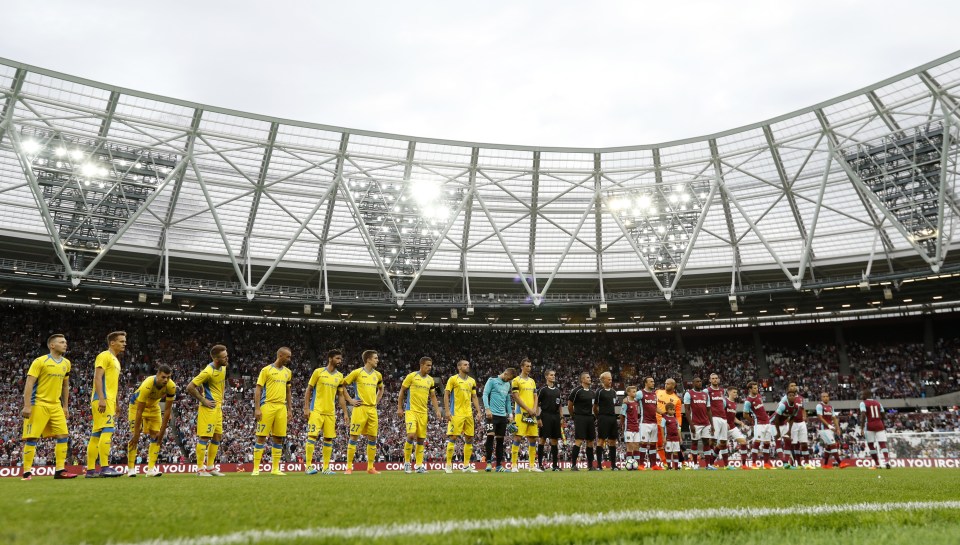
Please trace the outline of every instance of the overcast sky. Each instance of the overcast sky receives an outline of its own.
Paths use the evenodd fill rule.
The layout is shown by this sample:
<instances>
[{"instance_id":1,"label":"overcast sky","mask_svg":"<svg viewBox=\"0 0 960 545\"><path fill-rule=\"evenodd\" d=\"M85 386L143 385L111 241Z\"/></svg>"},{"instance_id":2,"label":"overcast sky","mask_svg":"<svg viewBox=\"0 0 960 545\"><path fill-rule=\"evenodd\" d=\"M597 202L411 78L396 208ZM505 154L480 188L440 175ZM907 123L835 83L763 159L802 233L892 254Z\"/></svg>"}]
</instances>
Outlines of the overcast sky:
<instances>
[{"instance_id":1,"label":"overcast sky","mask_svg":"<svg viewBox=\"0 0 960 545\"><path fill-rule=\"evenodd\" d=\"M647 2L531 2L391 2L229 1L101 2L6 0L0 24L0 56L107 83L223 107L338 126L459 140L552 146L611 146L654 143L701 135L758 121L846 93L959 49L960 1L918 3L833 1Z\"/></svg>"}]
</instances>

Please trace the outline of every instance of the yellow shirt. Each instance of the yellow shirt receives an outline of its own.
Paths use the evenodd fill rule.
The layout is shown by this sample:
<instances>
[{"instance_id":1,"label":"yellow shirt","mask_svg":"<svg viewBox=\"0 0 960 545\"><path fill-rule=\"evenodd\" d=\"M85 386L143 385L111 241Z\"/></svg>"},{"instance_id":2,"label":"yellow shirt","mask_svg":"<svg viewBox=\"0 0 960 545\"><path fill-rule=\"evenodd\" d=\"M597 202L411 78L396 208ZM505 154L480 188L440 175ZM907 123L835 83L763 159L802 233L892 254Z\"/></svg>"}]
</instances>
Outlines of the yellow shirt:
<instances>
[{"instance_id":1,"label":"yellow shirt","mask_svg":"<svg viewBox=\"0 0 960 545\"><path fill-rule=\"evenodd\" d=\"M287 386L290 382L292 378L292 373L289 368L285 367L278 368L271 364L262 368L256 384L262 387L262 393L259 402L260 406L266 403L276 403L285 404L287 401Z\"/></svg>"},{"instance_id":2,"label":"yellow shirt","mask_svg":"<svg viewBox=\"0 0 960 545\"><path fill-rule=\"evenodd\" d=\"M477 387L476 382L471 376L462 380L458 374L450 377L447 382L445 389L449 393L449 401L450 405L449 409L451 416L473 416L472 396L476 394Z\"/></svg>"},{"instance_id":3,"label":"yellow shirt","mask_svg":"<svg viewBox=\"0 0 960 545\"><path fill-rule=\"evenodd\" d=\"M224 365L216 369L212 362L207 366L191 381L195 386L202 387L204 398L215 401L218 406L222 405L224 397L224 388L226 376L226 368Z\"/></svg>"},{"instance_id":4,"label":"yellow shirt","mask_svg":"<svg viewBox=\"0 0 960 545\"><path fill-rule=\"evenodd\" d=\"M381 373L375 370L371 373L367 373L363 367L354 370L345 377L343 381L345 385L355 384L356 395L364 406L376 406L377 402L377 389L382 383L382 377Z\"/></svg>"},{"instance_id":5,"label":"yellow shirt","mask_svg":"<svg viewBox=\"0 0 960 545\"><path fill-rule=\"evenodd\" d=\"M107 400L112 400L116 401L118 392L119 378L121 367L119 359L111 352L108 350L100 353L95 360L95 368L103 368L104 372L101 384ZM95 402L98 398L95 386L91 393L91 400Z\"/></svg>"},{"instance_id":6,"label":"yellow shirt","mask_svg":"<svg viewBox=\"0 0 960 545\"><path fill-rule=\"evenodd\" d=\"M421 413L427 413L427 408L429 395L435 384L434 379L429 375L423 376L418 372L412 372L403 381L402 386L408 389L405 404L405 410Z\"/></svg>"},{"instance_id":7,"label":"yellow shirt","mask_svg":"<svg viewBox=\"0 0 960 545\"><path fill-rule=\"evenodd\" d=\"M663 389L658 389L656 392L658 410L665 410L665 407L668 402L673 402L675 409L675 415L678 421L678 425L682 423L683 405L681 398L674 392L673 394L669 394ZM658 411L657 418L658 424L663 416Z\"/></svg>"},{"instance_id":8,"label":"yellow shirt","mask_svg":"<svg viewBox=\"0 0 960 545\"><path fill-rule=\"evenodd\" d=\"M32 363L27 374L36 378L36 382L33 388L31 399L32 404L42 403L47 404L60 405L64 379L69 376L71 365L70 361L64 357L59 360L54 359L52 355L48 354L37 358Z\"/></svg>"},{"instance_id":9,"label":"yellow shirt","mask_svg":"<svg viewBox=\"0 0 960 545\"><path fill-rule=\"evenodd\" d=\"M524 379L522 376L516 376L512 382L512 391L517 392L520 400L528 407L533 408L534 402L534 398L536 394L536 385L535 381L532 377ZM515 413L519 414L523 411L519 404L516 404Z\"/></svg>"},{"instance_id":10,"label":"yellow shirt","mask_svg":"<svg viewBox=\"0 0 960 545\"><path fill-rule=\"evenodd\" d=\"M176 395L177 387L173 380L167 380L166 384L161 388L156 388L156 376L152 376L145 379L130 397L129 405L134 406L139 402L145 403L144 412L159 412L159 401L162 399L173 400Z\"/></svg>"},{"instance_id":11,"label":"yellow shirt","mask_svg":"<svg viewBox=\"0 0 960 545\"><path fill-rule=\"evenodd\" d=\"M314 390L310 405L312 411L322 415L335 415L335 404L338 390L342 388L343 376L341 372L337 371L331 374L326 367L315 369L310 379L309 384Z\"/></svg>"}]
</instances>

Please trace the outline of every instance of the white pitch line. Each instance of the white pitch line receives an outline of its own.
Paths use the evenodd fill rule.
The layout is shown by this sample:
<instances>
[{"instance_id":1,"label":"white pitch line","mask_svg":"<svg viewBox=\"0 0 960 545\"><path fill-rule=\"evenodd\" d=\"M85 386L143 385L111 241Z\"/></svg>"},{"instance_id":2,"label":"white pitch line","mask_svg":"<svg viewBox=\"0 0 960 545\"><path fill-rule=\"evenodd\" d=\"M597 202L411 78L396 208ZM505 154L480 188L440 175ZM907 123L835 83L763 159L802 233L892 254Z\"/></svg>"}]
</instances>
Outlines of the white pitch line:
<instances>
[{"instance_id":1,"label":"white pitch line","mask_svg":"<svg viewBox=\"0 0 960 545\"><path fill-rule=\"evenodd\" d=\"M285 530L250 530L220 535L147 540L124 545L250 545L267 541L314 540L324 538L353 539L369 539L441 535L483 530L492 531L515 528L530 528L550 526L591 526L613 522L683 521L709 519L746 519L775 516L807 515L960 509L960 500L934 502L857 503L853 504L776 507L711 508L684 510L632 510L595 513L543 514L528 518L511 518L476 520L453 520L430 522L348 527L319 527Z\"/></svg>"}]
</instances>

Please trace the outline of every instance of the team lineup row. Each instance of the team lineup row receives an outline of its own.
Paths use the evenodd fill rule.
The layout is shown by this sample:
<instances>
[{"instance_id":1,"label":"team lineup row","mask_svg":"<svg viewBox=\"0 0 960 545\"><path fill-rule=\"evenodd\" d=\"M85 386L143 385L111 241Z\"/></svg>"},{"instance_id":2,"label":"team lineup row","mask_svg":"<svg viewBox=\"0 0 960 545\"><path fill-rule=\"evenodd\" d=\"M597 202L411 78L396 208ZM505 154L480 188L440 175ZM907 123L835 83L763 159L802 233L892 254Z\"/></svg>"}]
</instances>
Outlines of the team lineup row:
<instances>
[{"instance_id":1,"label":"team lineup row","mask_svg":"<svg viewBox=\"0 0 960 545\"><path fill-rule=\"evenodd\" d=\"M641 388L630 385L620 401L609 372L600 374L601 388L593 391L590 373L581 373L579 386L567 395L567 415L563 415L561 397L554 370L543 373L547 384L539 389L531 376L532 362L524 357L518 371L512 367L486 381L480 402L469 362L462 359L444 387L442 410L437 395L430 357L422 357L418 369L403 378L396 411L405 421L404 471L426 473L423 457L429 409L447 424L446 473L452 473L456 441L463 440L463 472L478 472L472 462L477 419L484 418L487 471L506 472L505 438L512 437L510 472L519 472L519 448L526 441L531 472L543 472L550 458L554 472L560 470L558 451L564 417L572 418L576 430L571 465L577 471L581 447L585 447L588 470L601 470L605 449L612 469L619 469L616 451L620 436L626 444L625 469L678 469L684 467L680 435L682 420L688 418L693 447L688 452L693 469L737 468L728 464L732 448L738 448L742 467L772 468L771 459L777 456L788 467L811 467L804 403L791 384L772 416L767 413L756 382L748 383L743 412L746 423L737 418L738 388L721 389L719 376L713 374L706 389L698 377L680 399L674 379L666 379L663 389L655 389L653 377L647 377ZM349 434L345 473L350 474L361 437L366 440L367 460L375 459L378 430L378 407L384 391L378 352L369 349L361 354L363 365L345 376L338 370L344 355L337 349L327 352L327 366L314 369L303 397L303 412L308 421L305 457L307 474L330 473L338 403ZM23 480L29 480L38 439L55 437L56 479L76 478L65 469L70 368L66 338L58 333L47 338L49 353L32 361L24 387L23 426ZM116 420L121 356L126 346L126 333L118 330L107 335L108 349L97 355L91 392L92 431L87 450L86 478L122 476L107 465ZM263 455L270 440L273 475L283 475L279 467L289 414L292 410L290 348L281 347L274 362L262 368L256 382L254 475L259 475ZM149 439L146 476L160 476L156 463L178 390L169 366L159 364L156 374L144 379L128 400L128 421L133 435L128 445L128 476L135 476L138 444L142 433ZM229 356L226 346L216 345L210 349L211 361L187 384L186 393L198 400L196 456L199 476L223 476L214 465L223 432L222 408ZM881 404L864 391L860 407L867 449L878 466L881 453L889 466ZM839 423L825 392L817 409L820 439L824 444L824 468L830 468L831 455L839 465ZM322 463L319 470L313 463L317 441L321 442ZM739 428L752 424L752 442ZM378 473L371 463L366 472Z\"/></svg>"}]
</instances>

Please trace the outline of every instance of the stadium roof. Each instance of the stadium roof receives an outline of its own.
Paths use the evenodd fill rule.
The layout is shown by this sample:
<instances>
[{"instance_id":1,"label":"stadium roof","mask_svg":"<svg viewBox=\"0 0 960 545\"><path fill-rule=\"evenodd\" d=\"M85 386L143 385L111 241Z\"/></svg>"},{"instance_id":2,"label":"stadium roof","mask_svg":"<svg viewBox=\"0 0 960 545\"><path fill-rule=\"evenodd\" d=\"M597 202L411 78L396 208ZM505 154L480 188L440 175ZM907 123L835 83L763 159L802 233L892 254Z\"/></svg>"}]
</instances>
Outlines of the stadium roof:
<instances>
[{"instance_id":1,"label":"stadium roof","mask_svg":"<svg viewBox=\"0 0 960 545\"><path fill-rule=\"evenodd\" d=\"M622 293L655 294L661 301L704 295L705 286L723 286L713 297L757 291L759 285L809 289L831 275L918 277L949 268L959 207L955 194L960 113L960 56L957 52L869 87L783 116L711 135L658 144L589 149L477 143L377 133L250 114L119 88L0 58L0 235L6 255L77 285L105 282L105 274L151 274L139 287L179 291L185 282L201 293L217 282L219 292L265 300L298 289L296 301L347 303L345 293L360 290L384 304L482 305L476 293L488 290L526 307L573 298L581 305L628 299Z\"/></svg>"}]
</instances>

